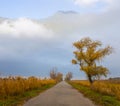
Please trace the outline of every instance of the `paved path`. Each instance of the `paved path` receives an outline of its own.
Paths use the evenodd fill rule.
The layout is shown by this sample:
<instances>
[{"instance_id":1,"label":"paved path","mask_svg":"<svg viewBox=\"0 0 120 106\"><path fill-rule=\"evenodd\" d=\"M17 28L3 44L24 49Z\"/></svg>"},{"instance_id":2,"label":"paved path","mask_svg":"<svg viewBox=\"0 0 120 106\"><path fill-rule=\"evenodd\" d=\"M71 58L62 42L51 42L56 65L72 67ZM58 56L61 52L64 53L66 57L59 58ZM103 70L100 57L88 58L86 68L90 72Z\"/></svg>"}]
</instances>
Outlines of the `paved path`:
<instances>
[{"instance_id":1,"label":"paved path","mask_svg":"<svg viewBox=\"0 0 120 106\"><path fill-rule=\"evenodd\" d=\"M64 82L61 82L52 88L51 88L46 91L42 93L38 96L33 98L34 99L31 99L24 104L23 106L95 106L90 100L84 97L83 96L83 95L76 90L71 87L71 85L70 85L63 81Z\"/></svg>"}]
</instances>

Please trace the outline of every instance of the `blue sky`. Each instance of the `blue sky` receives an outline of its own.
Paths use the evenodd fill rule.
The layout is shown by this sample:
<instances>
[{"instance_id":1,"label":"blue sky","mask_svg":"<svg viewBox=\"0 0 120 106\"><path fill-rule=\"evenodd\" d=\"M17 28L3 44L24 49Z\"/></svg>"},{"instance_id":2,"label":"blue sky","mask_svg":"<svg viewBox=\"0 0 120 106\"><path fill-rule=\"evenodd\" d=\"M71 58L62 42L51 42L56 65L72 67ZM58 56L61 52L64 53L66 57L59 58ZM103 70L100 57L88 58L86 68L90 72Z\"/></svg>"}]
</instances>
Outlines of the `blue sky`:
<instances>
[{"instance_id":1,"label":"blue sky","mask_svg":"<svg viewBox=\"0 0 120 106\"><path fill-rule=\"evenodd\" d=\"M47 18L47 17L52 15L58 11L61 10L77 10L78 12L78 8L73 5L72 2L67 1L69 0L10 0L12 1L6 0L1 0L0 3L1 1L0 6L0 12L2 16L7 17L14 18L23 17L36 18L38 19L43 18Z\"/></svg>"},{"instance_id":2,"label":"blue sky","mask_svg":"<svg viewBox=\"0 0 120 106\"><path fill-rule=\"evenodd\" d=\"M61 73L65 74L70 71L73 72L74 78L85 79L86 77L84 73L79 71L79 66L75 66L71 64L71 61L74 56L72 52L76 49L72 46L72 43L84 37L88 36L93 39L102 41L105 45L109 44L115 48L115 53L105 58L102 64L109 68L111 73L108 77L116 77L120 76L119 68L120 52L120 43L119 45L120 39L119 34L120 34L119 30L120 24L120 10L119 6L120 2L119 0L10 0L0 0L0 59L0 72L3 75L18 75L29 76L33 75L38 76L45 77L49 76L49 72L53 67L57 67L58 71L63 72Z\"/></svg>"},{"instance_id":3,"label":"blue sky","mask_svg":"<svg viewBox=\"0 0 120 106\"><path fill-rule=\"evenodd\" d=\"M50 16L59 11L74 11L82 13L90 11L94 12L98 12L98 10L99 10L107 4L103 2L99 2L95 4L97 5L91 8L85 8L81 6L75 4L74 1L75 0L10 0L12 1L6 0L0 0L0 8L1 18L2 16L5 17L12 18L25 17L38 19L43 18L48 18L46 17Z\"/></svg>"}]
</instances>

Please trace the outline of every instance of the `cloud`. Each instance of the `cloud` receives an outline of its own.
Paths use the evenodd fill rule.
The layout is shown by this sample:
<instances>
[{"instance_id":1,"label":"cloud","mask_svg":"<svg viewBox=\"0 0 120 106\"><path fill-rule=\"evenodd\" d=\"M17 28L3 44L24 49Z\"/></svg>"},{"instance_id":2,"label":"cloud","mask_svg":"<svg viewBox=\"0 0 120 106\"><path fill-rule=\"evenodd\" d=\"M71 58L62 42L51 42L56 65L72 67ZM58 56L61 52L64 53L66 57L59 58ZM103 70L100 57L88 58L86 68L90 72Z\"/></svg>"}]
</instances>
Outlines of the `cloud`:
<instances>
[{"instance_id":1,"label":"cloud","mask_svg":"<svg viewBox=\"0 0 120 106\"><path fill-rule=\"evenodd\" d=\"M8 36L6 37L22 38L35 38L33 37L42 38L51 38L53 35L53 31L50 29L49 29L44 25L40 23L39 23L27 18L18 18L20 19L12 20L8 19L7 21L7 19L1 22L0 25L0 36L4 37Z\"/></svg>"},{"instance_id":2,"label":"cloud","mask_svg":"<svg viewBox=\"0 0 120 106\"><path fill-rule=\"evenodd\" d=\"M84 6L87 7L85 6L90 6L95 4L100 1L98 0L74 0L74 3L77 5Z\"/></svg>"},{"instance_id":3,"label":"cloud","mask_svg":"<svg viewBox=\"0 0 120 106\"><path fill-rule=\"evenodd\" d=\"M120 5L120 0L106 0L106 4L107 3L109 4L105 7L105 11L117 10L118 12L120 10L120 6L119 3Z\"/></svg>"},{"instance_id":4,"label":"cloud","mask_svg":"<svg viewBox=\"0 0 120 106\"><path fill-rule=\"evenodd\" d=\"M11 70L14 69L15 72L12 71L13 73L17 73L16 69L23 70L31 70L30 72L26 72L26 74L31 73L40 73L41 69L42 70L41 72L48 72L53 67L58 67L58 69L67 71L77 70L78 68L78 72L76 71L76 75L79 74L79 65L78 67L74 69L70 62L73 57L74 59L73 50L76 48L73 48L72 43L84 37L88 36L96 40L98 40L102 41L104 45L108 44L112 45L115 50L116 54L115 52L111 57L104 59L107 60L103 62L110 70L112 74L117 75L115 76L120 75L119 72L119 65L120 55L119 57L120 51L120 44L119 46L120 38L120 30L119 32L120 24L120 13L119 15L120 10L118 9L117 11L112 8L111 7L112 11L107 11L106 13L96 14L81 14L74 12L59 12L54 15L43 20L33 20L25 18L15 20L5 19L6 20L0 22L0 26L2 26L0 29L0 36L4 35L6 38L1 37L0 42L0 55L1 65L0 69L5 70L3 69L9 70L9 65L11 61L13 61ZM37 38L50 38L49 34L54 32L54 36L52 33L52 39L45 40L39 39ZM28 39L13 39L16 38L21 38L19 37L27 38L31 38L31 37L35 38L34 40ZM18 63L16 67L15 65L16 61ZM3 62L4 59L4 68L2 63ZM17 30L20 33L16 33ZM36 36L34 33L36 33L37 32ZM5 61L9 60L9 62ZM22 64L19 63L24 63Z\"/></svg>"},{"instance_id":5,"label":"cloud","mask_svg":"<svg viewBox=\"0 0 120 106\"><path fill-rule=\"evenodd\" d=\"M74 0L74 4L84 8L87 8L96 7L94 8L99 9L103 11L104 10L105 11L109 9L115 5L116 5L116 1L118 0Z\"/></svg>"},{"instance_id":6,"label":"cloud","mask_svg":"<svg viewBox=\"0 0 120 106\"><path fill-rule=\"evenodd\" d=\"M119 9L117 10L112 9L112 11L109 11L105 13L97 14L83 14L67 12L67 14L64 12L58 13L51 17L50 17L43 22L58 34L55 36L61 36L61 39L63 39L63 41L61 44L62 47L68 51L69 51L68 55L70 55L72 60L72 43L82 38L83 37L89 36L90 37L93 39L102 41L104 45L108 45L109 44L114 48L115 48L116 53L114 53L104 60L107 60L104 62L103 60L103 64L105 64L110 70L113 75L114 71L115 70L116 70L116 73L118 73L119 68L119 64L115 64L118 63L119 63L120 55L119 57L120 49L119 50L120 46L119 44L120 40L119 34L120 35L119 29L120 25L120 13L119 15L120 10ZM115 68L114 67L118 68L118 69L113 69ZM70 56L69 57L70 60ZM61 57L62 59L62 56Z\"/></svg>"},{"instance_id":7,"label":"cloud","mask_svg":"<svg viewBox=\"0 0 120 106\"><path fill-rule=\"evenodd\" d=\"M111 28L112 26L113 30L114 30L113 26L120 25L116 23L120 22L118 21L120 17L120 15L115 11L111 11L113 12L102 13L100 15L96 14L87 14L71 13L68 14L64 13L57 13L51 17L50 17L43 22L45 23L47 27L48 27L55 31L54 32L58 33L57 37L59 35L61 36L65 34L68 35L68 33L72 34L74 33L91 32L91 30L97 32L99 32L101 30L106 30L106 28ZM63 34L61 33L65 33ZM70 38L70 35L69 36Z\"/></svg>"}]
</instances>

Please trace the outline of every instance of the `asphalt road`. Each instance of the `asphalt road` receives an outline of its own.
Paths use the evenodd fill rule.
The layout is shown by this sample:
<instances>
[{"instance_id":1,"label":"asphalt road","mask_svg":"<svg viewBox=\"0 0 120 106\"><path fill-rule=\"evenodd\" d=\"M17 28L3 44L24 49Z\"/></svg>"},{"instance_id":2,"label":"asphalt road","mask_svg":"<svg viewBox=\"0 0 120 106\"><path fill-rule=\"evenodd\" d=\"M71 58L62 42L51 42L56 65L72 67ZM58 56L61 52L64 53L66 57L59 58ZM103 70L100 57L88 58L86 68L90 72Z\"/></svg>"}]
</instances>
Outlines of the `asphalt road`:
<instances>
[{"instance_id":1,"label":"asphalt road","mask_svg":"<svg viewBox=\"0 0 120 106\"><path fill-rule=\"evenodd\" d=\"M33 98L26 102L23 106L96 106L91 102L93 101L91 101L83 96L83 95L76 90L71 87L71 85L67 84L67 83L63 81L61 82L55 86L42 93L38 96Z\"/></svg>"}]
</instances>

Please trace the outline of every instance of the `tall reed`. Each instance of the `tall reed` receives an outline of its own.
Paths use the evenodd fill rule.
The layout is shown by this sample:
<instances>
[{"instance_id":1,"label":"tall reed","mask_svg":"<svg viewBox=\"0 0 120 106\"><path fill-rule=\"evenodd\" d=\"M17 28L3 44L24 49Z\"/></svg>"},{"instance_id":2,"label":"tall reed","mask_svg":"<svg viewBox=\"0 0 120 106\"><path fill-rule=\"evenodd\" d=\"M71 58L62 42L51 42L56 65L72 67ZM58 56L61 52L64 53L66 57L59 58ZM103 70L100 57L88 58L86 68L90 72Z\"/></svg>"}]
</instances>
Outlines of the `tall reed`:
<instances>
[{"instance_id":1,"label":"tall reed","mask_svg":"<svg viewBox=\"0 0 120 106\"><path fill-rule=\"evenodd\" d=\"M56 82L54 80L50 79L42 79L34 77L34 76L26 78L19 76L14 76L16 77L12 76L10 76L6 78L0 78L0 98L6 98L10 96L14 96L19 95L25 92L26 91L28 91L34 89L39 89L43 86L47 85L48 84L55 84Z\"/></svg>"}]
</instances>

